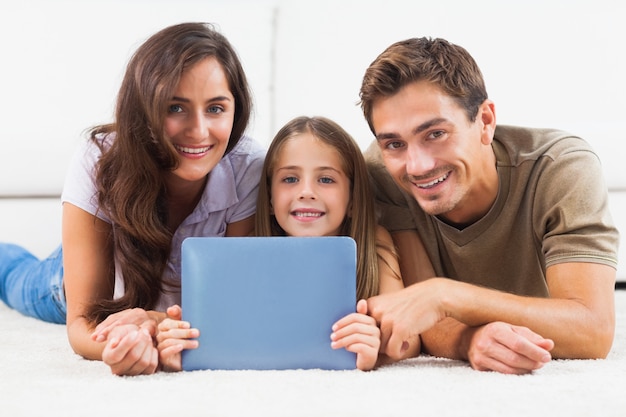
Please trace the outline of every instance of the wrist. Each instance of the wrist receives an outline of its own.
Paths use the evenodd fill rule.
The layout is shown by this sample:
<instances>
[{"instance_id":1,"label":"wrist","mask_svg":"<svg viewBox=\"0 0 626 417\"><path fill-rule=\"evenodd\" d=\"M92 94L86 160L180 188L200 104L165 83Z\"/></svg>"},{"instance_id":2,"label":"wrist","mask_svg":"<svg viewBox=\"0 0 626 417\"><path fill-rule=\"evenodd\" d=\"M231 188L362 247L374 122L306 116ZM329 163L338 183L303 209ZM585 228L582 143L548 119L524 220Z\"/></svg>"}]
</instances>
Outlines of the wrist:
<instances>
[{"instance_id":1,"label":"wrist","mask_svg":"<svg viewBox=\"0 0 626 417\"><path fill-rule=\"evenodd\" d=\"M162 320L166 318L166 313L152 310L148 310L150 311L146 311L147 314L150 319L154 320L157 324L161 322Z\"/></svg>"},{"instance_id":2,"label":"wrist","mask_svg":"<svg viewBox=\"0 0 626 417\"><path fill-rule=\"evenodd\" d=\"M465 326L465 328L460 332L458 341L457 342L457 351L456 353L458 358L462 360L469 361L469 350L471 345L471 341L477 329L476 327Z\"/></svg>"},{"instance_id":3,"label":"wrist","mask_svg":"<svg viewBox=\"0 0 626 417\"><path fill-rule=\"evenodd\" d=\"M436 295L438 302L437 308L441 317L441 319L449 317L455 318L457 302L455 301L456 293L456 282L446 278L433 278L431 281L435 288L432 290Z\"/></svg>"}]
</instances>

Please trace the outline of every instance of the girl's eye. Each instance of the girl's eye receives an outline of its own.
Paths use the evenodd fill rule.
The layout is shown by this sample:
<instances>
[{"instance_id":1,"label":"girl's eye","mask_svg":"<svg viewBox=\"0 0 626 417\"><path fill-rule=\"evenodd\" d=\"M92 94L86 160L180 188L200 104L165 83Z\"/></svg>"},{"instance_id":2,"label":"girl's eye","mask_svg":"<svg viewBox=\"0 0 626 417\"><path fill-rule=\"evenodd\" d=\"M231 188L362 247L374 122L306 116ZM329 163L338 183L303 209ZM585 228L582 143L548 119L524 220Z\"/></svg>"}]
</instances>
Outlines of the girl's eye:
<instances>
[{"instance_id":1,"label":"girl's eye","mask_svg":"<svg viewBox=\"0 0 626 417\"><path fill-rule=\"evenodd\" d=\"M332 178L328 177L322 177L318 180L322 183L325 184L330 184L335 182Z\"/></svg>"},{"instance_id":2,"label":"girl's eye","mask_svg":"<svg viewBox=\"0 0 626 417\"><path fill-rule=\"evenodd\" d=\"M291 176L290 177L286 177L281 180L285 183L292 184L290 183L295 183L299 180L295 177Z\"/></svg>"},{"instance_id":3,"label":"girl's eye","mask_svg":"<svg viewBox=\"0 0 626 417\"><path fill-rule=\"evenodd\" d=\"M168 108L169 113L179 113L183 111L183 110L181 106L177 104L172 104L174 105L170 105L169 110Z\"/></svg>"}]
</instances>

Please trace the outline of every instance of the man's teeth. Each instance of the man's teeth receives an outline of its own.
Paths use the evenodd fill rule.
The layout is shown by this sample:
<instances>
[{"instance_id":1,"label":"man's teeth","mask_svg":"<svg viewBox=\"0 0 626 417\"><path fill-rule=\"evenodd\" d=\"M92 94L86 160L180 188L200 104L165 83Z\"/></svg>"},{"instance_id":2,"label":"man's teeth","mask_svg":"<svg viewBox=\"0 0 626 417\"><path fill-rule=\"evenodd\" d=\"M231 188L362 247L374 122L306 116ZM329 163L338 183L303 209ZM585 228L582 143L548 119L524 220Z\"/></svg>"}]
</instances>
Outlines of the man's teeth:
<instances>
[{"instance_id":1,"label":"man's teeth","mask_svg":"<svg viewBox=\"0 0 626 417\"><path fill-rule=\"evenodd\" d=\"M428 183L424 184L418 184L417 187L420 188L430 188L439 183L443 181L448 177L449 173L447 173L441 177L434 180Z\"/></svg>"},{"instance_id":2,"label":"man's teeth","mask_svg":"<svg viewBox=\"0 0 626 417\"><path fill-rule=\"evenodd\" d=\"M320 217L322 214L323 213L315 212L294 212L294 215L301 217Z\"/></svg>"},{"instance_id":3,"label":"man's teeth","mask_svg":"<svg viewBox=\"0 0 626 417\"><path fill-rule=\"evenodd\" d=\"M185 153L194 154L198 154L206 152L211 148L210 146L201 148L192 148L175 145L175 148L180 151Z\"/></svg>"}]
</instances>

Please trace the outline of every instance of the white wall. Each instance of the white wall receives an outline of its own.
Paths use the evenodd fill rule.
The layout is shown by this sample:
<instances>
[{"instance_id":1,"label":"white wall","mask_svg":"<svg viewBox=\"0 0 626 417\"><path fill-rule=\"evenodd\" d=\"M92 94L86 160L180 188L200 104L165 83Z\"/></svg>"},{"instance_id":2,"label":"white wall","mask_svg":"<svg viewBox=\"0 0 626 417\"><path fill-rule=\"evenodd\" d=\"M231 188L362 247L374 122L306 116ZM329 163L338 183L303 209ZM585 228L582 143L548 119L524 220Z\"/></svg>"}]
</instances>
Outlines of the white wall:
<instances>
[{"instance_id":1,"label":"white wall","mask_svg":"<svg viewBox=\"0 0 626 417\"><path fill-rule=\"evenodd\" d=\"M620 167L626 153L626 3L618 0L532 0L522 1L492 0L448 0L428 1L374 0L344 1L318 0L286 2L280 7L277 55L276 124L280 125L298 113L322 114L335 118L365 146L372 137L356 103L362 76L367 66L391 43L405 38L422 36L443 37L466 48L475 58L484 73L489 94L496 104L498 122L543 127L556 127L571 130L588 138L607 161L607 178L610 186L626 188L626 177Z\"/></svg>"},{"instance_id":2,"label":"white wall","mask_svg":"<svg viewBox=\"0 0 626 417\"><path fill-rule=\"evenodd\" d=\"M128 60L137 47L149 36L168 25L185 21L214 21L239 52L254 92L258 115L252 130L260 136L267 136L269 131L269 81L273 9L264 1L237 1L237 11L230 2L219 1L107 0L82 1L74 0L22 0L0 3L0 50L3 54L0 69L0 90L4 96L0 103L0 124L3 130L0 136L0 195L60 194L66 166L85 129L111 120L117 92Z\"/></svg>"},{"instance_id":3,"label":"white wall","mask_svg":"<svg viewBox=\"0 0 626 417\"><path fill-rule=\"evenodd\" d=\"M524 2L497 0L440 0L436 2L391 0L332 1L328 0L236 0L228 2L213 0L95 0L91 1L47 0L24 0L0 4L0 43L2 54L0 69L0 121L3 130L0 140L0 194L58 194L69 157L85 128L110 120L117 91L126 62L137 46L148 36L164 26L186 20L215 21L239 51L255 93L256 111L251 133L266 144L282 124L298 114L322 114L338 120L364 147L372 139L357 104L361 77L368 64L390 43L412 36L442 36L467 48L475 57L484 73L491 98L496 102L499 123L567 128L588 138L606 160L608 185L626 188L618 159L626 155L626 63L625 42L626 4L620 0L528 0Z\"/></svg>"},{"instance_id":4,"label":"white wall","mask_svg":"<svg viewBox=\"0 0 626 417\"><path fill-rule=\"evenodd\" d=\"M621 230L626 231L626 176L622 167L626 156L626 3L621 0L440 0L436 1L398 0L90 0L22 0L0 3L0 92L0 127L0 240L18 241L43 256L60 242L60 208L50 209L55 199L16 203L1 196L59 195L70 156L86 128L111 120L117 90L129 55L150 35L168 25L190 20L215 22L239 52L255 95L255 116L249 132L266 145L281 125L296 115L325 115L341 123L364 148L372 138L357 104L361 78L368 64L391 43L409 37L424 36L443 37L468 49L483 70L490 96L496 103L498 123L564 128L587 138L600 154L611 191L611 208ZM622 245L619 258L626 261L626 245ZM619 275L626 278L623 266Z\"/></svg>"}]
</instances>

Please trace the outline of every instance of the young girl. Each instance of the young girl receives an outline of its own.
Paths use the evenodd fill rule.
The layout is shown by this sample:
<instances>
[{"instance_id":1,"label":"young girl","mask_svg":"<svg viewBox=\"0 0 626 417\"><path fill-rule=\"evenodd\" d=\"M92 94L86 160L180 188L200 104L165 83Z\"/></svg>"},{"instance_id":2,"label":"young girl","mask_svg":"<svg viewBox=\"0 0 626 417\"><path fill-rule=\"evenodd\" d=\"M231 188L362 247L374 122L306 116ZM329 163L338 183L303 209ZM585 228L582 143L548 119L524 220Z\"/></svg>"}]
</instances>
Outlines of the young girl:
<instances>
[{"instance_id":1,"label":"young girl","mask_svg":"<svg viewBox=\"0 0 626 417\"><path fill-rule=\"evenodd\" d=\"M246 78L236 53L227 39L204 23L183 23L166 28L155 34L139 47L129 63L119 92L114 123L93 128L89 140L77 154L69 171L63 193L63 226L62 247L49 259L40 262L22 248L7 244L0 245L0 296L6 304L26 314L48 321L67 324L68 339L75 352L89 359L101 359L118 375L150 374L158 369L158 352L154 343L158 322L164 318L166 307L180 303L180 244L188 236L245 236L252 233L259 178L264 154L262 147L244 135L251 111L251 98Z\"/></svg>"},{"instance_id":2,"label":"young girl","mask_svg":"<svg viewBox=\"0 0 626 417\"><path fill-rule=\"evenodd\" d=\"M392 239L388 232L375 222L374 204L364 160L359 147L349 134L333 121L322 117L299 117L289 122L277 133L268 150L259 189L255 234L259 236L351 236L357 242L357 312L342 318L332 327L331 342L333 348L344 348L357 354L357 369L370 370L385 359L383 354L379 359L380 331L373 318L367 315L367 298L379 294L398 290L403 287ZM188 338L197 337L199 333L186 322L180 322L180 308L167 311L173 320L165 319L159 326L158 346L163 364L174 370L180 370L180 350L197 347L197 342ZM420 350L419 335L407 343L406 357L417 355Z\"/></svg>"}]
</instances>

